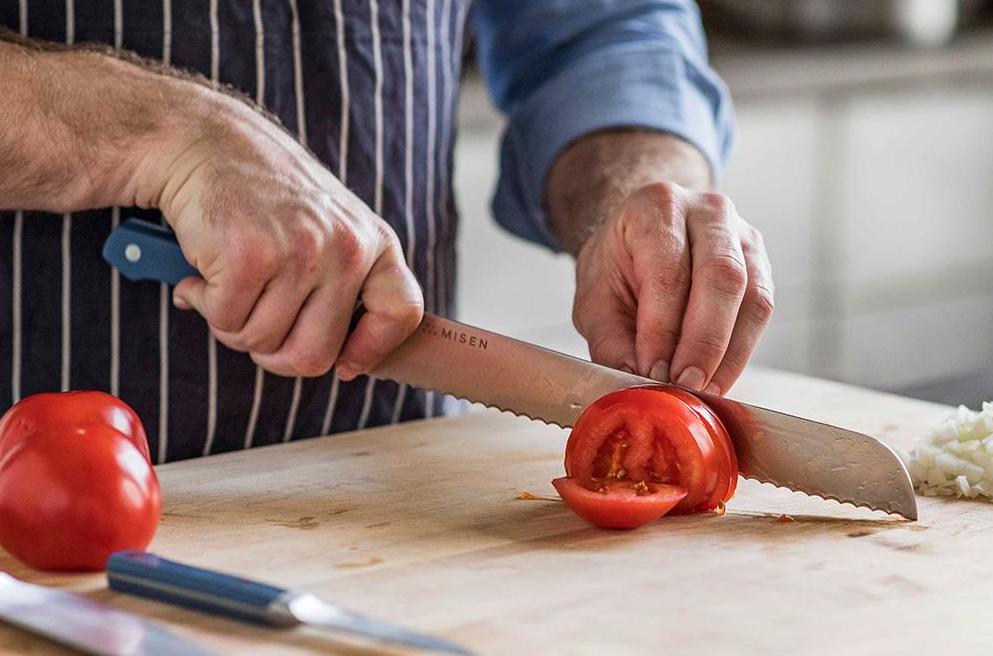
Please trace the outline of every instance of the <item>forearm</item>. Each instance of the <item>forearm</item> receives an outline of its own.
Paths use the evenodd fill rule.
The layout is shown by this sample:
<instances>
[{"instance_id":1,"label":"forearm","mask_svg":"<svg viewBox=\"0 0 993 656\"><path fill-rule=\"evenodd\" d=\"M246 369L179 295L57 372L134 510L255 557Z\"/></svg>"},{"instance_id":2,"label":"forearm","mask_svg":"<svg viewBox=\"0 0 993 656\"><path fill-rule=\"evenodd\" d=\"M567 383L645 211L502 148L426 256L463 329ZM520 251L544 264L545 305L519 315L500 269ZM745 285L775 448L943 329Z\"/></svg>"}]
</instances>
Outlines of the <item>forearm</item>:
<instances>
[{"instance_id":1,"label":"forearm","mask_svg":"<svg viewBox=\"0 0 993 656\"><path fill-rule=\"evenodd\" d=\"M225 97L183 77L98 51L43 48L5 41L0 34L0 136L0 209L22 208L60 212L115 205L155 206L165 182L157 172L164 169L162 160L181 156L181 144L195 140L200 127L192 117L210 115L210 105Z\"/></svg>"},{"instance_id":2,"label":"forearm","mask_svg":"<svg viewBox=\"0 0 993 656\"><path fill-rule=\"evenodd\" d=\"M577 141L558 156L548 176L545 199L550 228L567 251L575 256L587 238L599 224L606 220L633 190L653 182L672 182L693 190L704 190L712 185L710 168L704 156L693 146L673 135L637 129L605 131L587 136Z\"/></svg>"}]
</instances>

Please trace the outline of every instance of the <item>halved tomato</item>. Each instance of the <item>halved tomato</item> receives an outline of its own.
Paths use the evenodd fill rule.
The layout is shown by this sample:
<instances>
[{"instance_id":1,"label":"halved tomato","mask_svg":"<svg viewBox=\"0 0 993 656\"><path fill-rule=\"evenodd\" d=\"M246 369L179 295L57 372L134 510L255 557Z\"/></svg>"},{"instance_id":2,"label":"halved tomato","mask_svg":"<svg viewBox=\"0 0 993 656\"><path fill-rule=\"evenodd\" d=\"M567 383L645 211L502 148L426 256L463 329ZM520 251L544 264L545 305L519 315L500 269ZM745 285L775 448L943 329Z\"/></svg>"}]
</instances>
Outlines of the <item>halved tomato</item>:
<instances>
[{"instance_id":1,"label":"halved tomato","mask_svg":"<svg viewBox=\"0 0 993 656\"><path fill-rule=\"evenodd\" d=\"M685 495L672 510L678 513L697 512L714 509L728 500L734 492L738 471L733 445L718 417L701 401L691 394L669 386L650 386L625 389L605 396L587 408L576 423L567 443L565 461L566 476L591 481L585 488L597 487L601 492L592 499L606 505L615 488L623 495L632 485L651 484L675 486L685 490ZM606 482L625 482L627 487L610 487Z\"/></svg>"},{"instance_id":2,"label":"halved tomato","mask_svg":"<svg viewBox=\"0 0 993 656\"><path fill-rule=\"evenodd\" d=\"M687 492L681 487L642 481L636 482L624 480L598 480L590 478L563 477L555 479L551 482L564 501L577 515L595 525L604 528L631 529L656 520L668 512L686 496Z\"/></svg>"}]
</instances>

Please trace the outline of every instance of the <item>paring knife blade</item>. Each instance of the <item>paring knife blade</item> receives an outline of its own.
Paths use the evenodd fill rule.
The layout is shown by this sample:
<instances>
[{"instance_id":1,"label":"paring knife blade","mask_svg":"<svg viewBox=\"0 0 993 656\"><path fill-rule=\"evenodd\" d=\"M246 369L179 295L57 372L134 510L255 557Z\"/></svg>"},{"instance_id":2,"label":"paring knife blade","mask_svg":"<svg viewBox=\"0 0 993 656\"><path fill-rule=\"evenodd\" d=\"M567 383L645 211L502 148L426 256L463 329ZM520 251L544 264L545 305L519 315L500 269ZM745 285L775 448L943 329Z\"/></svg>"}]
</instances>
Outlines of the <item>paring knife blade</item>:
<instances>
[{"instance_id":1,"label":"paring knife blade","mask_svg":"<svg viewBox=\"0 0 993 656\"><path fill-rule=\"evenodd\" d=\"M108 583L112 589L258 624L286 627L302 624L345 632L383 642L442 653L467 655L471 652L448 641L348 611L332 605L311 594L281 588L215 571L167 560L151 553L138 551L121 551L111 555L107 564Z\"/></svg>"},{"instance_id":2,"label":"paring knife blade","mask_svg":"<svg viewBox=\"0 0 993 656\"><path fill-rule=\"evenodd\" d=\"M82 652L99 656L206 656L213 654L133 614L111 608L83 596L21 581L5 573L0 573L0 618L9 623Z\"/></svg>"},{"instance_id":3,"label":"paring knife blade","mask_svg":"<svg viewBox=\"0 0 993 656\"><path fill-rule=\"evenodd\" d=\"M427 313L418 330L371 372L374 376L443 393L563 427L572 427L584 408L606 394L627 387L659 383L650 379L609 368ZM892 449L870 436L725 398L692 391L711 407L727 427L734 443L741 472L745 477L813 495L917 519L916 497L906 467ZM177 257L178 246L170 233L159 226L131 219L114 231L106 242L103 256L129 279L165 281L173 284L197 271Z\"/></svg>"}]
</instances>

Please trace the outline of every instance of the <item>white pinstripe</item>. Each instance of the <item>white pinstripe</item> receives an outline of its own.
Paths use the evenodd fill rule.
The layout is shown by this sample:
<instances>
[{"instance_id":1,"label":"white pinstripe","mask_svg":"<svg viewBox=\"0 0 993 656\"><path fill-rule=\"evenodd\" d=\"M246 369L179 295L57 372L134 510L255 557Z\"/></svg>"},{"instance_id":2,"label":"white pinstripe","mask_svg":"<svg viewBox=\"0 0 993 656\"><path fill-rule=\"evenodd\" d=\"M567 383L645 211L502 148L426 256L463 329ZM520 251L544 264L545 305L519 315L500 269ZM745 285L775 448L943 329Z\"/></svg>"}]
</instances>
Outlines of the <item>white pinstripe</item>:
<instances>
[{"instance_id":1,"label":"white pinstripe","mask_svg":"<svg viewBox=\"0 0 993 656\"><path fill-rule=\"evenodd\" d=\"M403 56L405 81L404 110L405 120L404 201L404 216L405 220L407 265L413 270L416 245L416 237L413 214L413 107L414 77L411 46L411 31L410 0L402 0ZM400 383L390 421L394 424L398 422L406 396L407 386Z\"/></svg>"},{"instance_id":2,"label":"white pinstripe","mask_svg":"<svg viewBox=\"0 0 993 656\"><path fill-rule=\"evenodd\" d=\"M16 211L13 233L12 274L12 352L11 387L12 403L17 403L21 397L21 362L22 340L22 303L21 299L22 275L23 211Z\"/></svg>"},{"instance_id":3,"label":"white pinstripe","mask_svg":"<svg viewBox=\"0 0 993 656\"><path fill-rule=\"evenodd\" d=\"M253 0L253 14L256 38L256 102L261 106L265 106L265 37L261 9L261 0ZM244 439L244 449L252 448L262 398L265 374L261 366L256 366L256 371L252 404Z\"/></svg>"},{"instance_id":4,"label":"white pinstripe","mask_svg":"<svg viewBox=\"0 0 993 656\"><path fill-rule=\"evenodd\" d=\"M115 396L119 396L120 360L120 279L119 272L115 267L111 267L111 349L110 372L110 393ZM113 207L111 211L111 218L112 228L117 228L120 223L120 207Z\"/></svg>"},{"instance_id":5,"label":"white pinstripe","mask_svg":"<svg viewBox=\"0 0 993 656\"><path fill-rule=\"evenodd\" d=\"M219 33L218 10L218 0L210 0L209 7L209 20L211 31L211 82L215 88L218 87L220 58L219 53Z\"/></svg>"},{"instance_id":6,"label":"white pinstripe","mask_svg":"<svg viewBox=\"0 0 993 656\"><path fill-rule=\"evenodd\" d=\"M347 55L345 44L345 38L344 19L342 7L342 0L334 0L334 9L336 24L337 49L338 53L341 100L341 123L339 143L339 172L338 176L343 185L347 185L348 144L350 123L350 92L348 80Z\"/></svg>"},{"instance_id":7,"label":"white pinstripe","mask_svg":"<svg viewBox=\"0 0 993 656\"><path fill-rule=\"evenodd\" d=\"M22 254L23 232L23 211L16 211L12 239L12 342L11 387L12 403L17 403L21 397L22 324ZM19 0L19 27L21 36L27 37L28 33L28 0Z\"/></svg>"},{"instance_id":8,"label":"white pinstripe","mask_svg":"<svg viewBox=\"0 0 993 656\"><path fill-rule=\"evenodd\" d=\"M116 50L120 50L122 48L123 40L123 15L122 0L114 0L114 46Z\"/></svg>"},{"instance_id":9,"label":"white pinstripe","mask_svg":"<svg viewBox=\"0 0 993 656\"><path fill-rule=\"evenodd\" d=\"M172 38L172 13L171 0L163 0L163 47L162 60L164 64L169 65L171 62Z\"/></svg>"},{"instance_id":10,"label":"white pinstripe","mask_svg":"<svg viewBox=\"0 0 993 656\"><path fill-rule=\"evenodd\" d=\"M61 380L60 389L67 392L70 388L71 348L71 235L72 218L70 213L65 213L63 217L61 246L62 250L62 293L61 304L62 318L61 325L62 329L61 356Z\"/></svg>"},{"instance_id":11,"label":"white pinstripe","mask_svg":"<svg viewBox=\"0 0 993 656\"><path fill-rule=\"evenodd\" d=\"M339 67L339 80L341 100L340 115L339 158L339 168L338 177L343 185L347 187L348 159L348 145L350 122L350 92L348 79L347 56L345 45L345 30L342 0L334 0L334 10L336 25L336 36ZM321 432L324 436L329 433L337 403L340 382L335 369L332 373L332 380Z\"/></svg>"},{"instance_id":12,"label":"white pinstripe","mask_svg":"<svg viewBox=\"0 0 993 656\"><path fill-rule=\"evenodd\" d=\"M66 45L73 45L75 40L75 11L74 0L66 0L65 6L66 14L65 33L66 31Z\"/></svg>"},{"instance_id":13,"label":"white pinstripe","mask_svg":"<svg viewBox=\"0 0 993 656\"><path fill-rule=\"evenodd\" d=\"M425 211L428 233L426 252L426 307L432 312L436 311L435 274L435 254L437 238L436 229L434 177L435 173L437 116L435 55L435 0L427 0L426 9L426 50L428 101L428 124L426 154L426 178ZM425 395L425 415L428 419L434 415L434 391L427 391Z\"/></svg>"},{"instance_id":14,"label":"white pinstripe","mask_svg":"<svg viewBox=\"0 0 993 656\"><path fill-rule=\"evenodd\" d=\"M120 274L116 267L111 267L111 351L110 374L110 393L115 396L119 396L120 380ZM120 51L123 41L123 15L122 0L114 0L114 49ZM111 214L112 228L116 229L120 223L120 207L113 207Z\"/></svg>"},{"instance_id":15,"label":"white pinstripe","mask_svg":"<svg viewBox=\"0 0 993 656\"><path fill-rule=\"evenodd\" d=\"M217 341L213 334L209 332L208 337L208 400L207 429L203 455L210 455L216 434L217 410L218 368L217 355ZM218 87L220 58L219 45L218 0L210 0L209 11L209 18L211 29L211 81L215 88Z\"/></svg>"},{"instance_id":16,"label":"white pinstripe","mask_svg":"<svg viewBox=\"0 0 993 656\"><path fill-rule=\"evenodd\" d=\"M72 285L71 274L71 237L72 217L71 213L63 214L62 238L61 244L62 252L62 318L61 371L61 390L66 391L70 388L71 376L71 289ZM75 40L75 11L74 0L66 0L66 43L72 45Z\"/></svg>"},{"instance_id":17,"label":"white pinstripe","mask_svg":"<svg viewBox=\"0 0 993 656\"><path fill-rule=\"evenodd\" d=\"M307 137L305 117L305 99L303 89L301 54L299 11L296 0L289 0L292 18L292 34L295 94L298 131L298 139L306 148L307 144ZM294 382L291 402L282 438L285 443L291 439L294 431L301 397L303 380L301 377L297 377Z\"/></svg>"},{"instance_id":18,"label":"white pinstripe","mask_svg":"<svg viewBox=\"0 0 993 656\"><path fill-rule=\"evenodd\" d=\"M159 414L157 463L164 463L167 456L169 421L170 399L169 380L169 360L170 342L169 324L170 314L170 291L167 283L160 283L159 313L160 317L159 326L159 363L160 367L159 394ZM165 65L171 64L172 32L172 13L171 0L163 0L163 41L162 60ZM167 225L163 216L162 224Z\"/></svg>"},{"instance_id":19,"label":"white pinstripe","mask_svg":"<svg viewBox=\"0 0 993 656\"><path fill-rule=\"evenodd\" d=\"M246 430L244 441L244 449L252 448L260 408L265 374L263 370L260 366L256 366L256 371L254 387L253 401Z\"/></svg>"},{"instance_id":20,"label":"white pinstripe","mask_svg":"<svg viewBox=\"0 0 993 656\"><path fill-rule=\"evenodd\" d=\"M442 69L442 106L445 112L451 112L452 105L453 75L454 64L451 60L451 35L450 28L452 0L443 0L440 41L443 62ZM441 156L441 165L439 169L439 203L440 223L443 234L450 235L449 198L449 179L448 158L454 126L450 124L448 129L444 132L439 152ZM447 290L447 276L443 272L446 252L442 254L437 286L436 307L440 312L447 312L448 307ZM449 114L450 119L454 118Z\"/></svg>"},{"instance_id":21,"label":"white pinstripe","mask_svg":"<svg viewBox=\"0 0 993 656\"><path fill-rule=\"evenodd\" d=\"M383 84L383 73L378 0L369 0L372 28L374 69L375 76L374 93L375 143L375 167L374 210L377 215L381 215L382 211L383 185L383 102L382 98ZM365 428L368 422L376 381L373 376L369 375L357 428L361 429Z\"/></svg>"}]
</instances>

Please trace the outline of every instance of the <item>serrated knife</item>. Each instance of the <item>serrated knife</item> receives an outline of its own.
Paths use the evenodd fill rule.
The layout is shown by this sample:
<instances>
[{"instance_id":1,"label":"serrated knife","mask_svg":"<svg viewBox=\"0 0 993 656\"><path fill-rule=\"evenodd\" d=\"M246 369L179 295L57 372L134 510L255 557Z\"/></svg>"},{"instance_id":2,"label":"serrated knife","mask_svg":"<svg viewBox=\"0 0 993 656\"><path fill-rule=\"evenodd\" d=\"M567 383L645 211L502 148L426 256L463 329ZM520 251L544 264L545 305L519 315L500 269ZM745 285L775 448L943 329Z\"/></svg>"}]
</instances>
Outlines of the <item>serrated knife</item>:
<instances>
[{"instance_id":1,"label":"serrated knife","mask_svg":"<svg viewBox=\"0 0 993 656\"><path fill-rule=\"evenodd\" d=\"M426 314L417 331L383 361L371 375L400 383L432 390L566 428L573 426L583 409L607 393L632 386L659 384L654 380L599 365L458 322ZM916 497L906 467L892 449L875 438L860 433L701 392L692 392L708 404L722 420L734 443L742 476L828 499L917 519ZM104 245L104 258L130 280L155 280L173 284L197 272L184 258L171 232L157 225L131 218L112 232Z\"/></svg>"}]
</instances>

